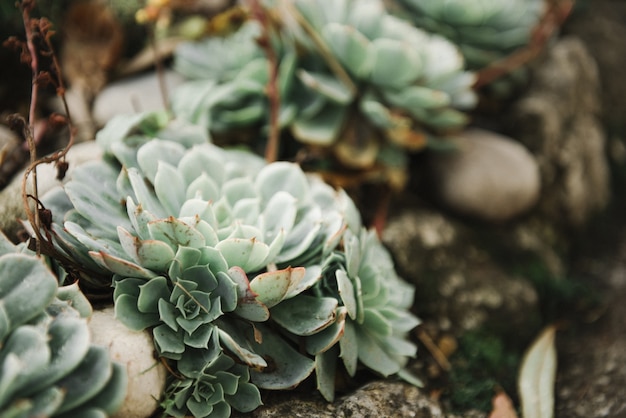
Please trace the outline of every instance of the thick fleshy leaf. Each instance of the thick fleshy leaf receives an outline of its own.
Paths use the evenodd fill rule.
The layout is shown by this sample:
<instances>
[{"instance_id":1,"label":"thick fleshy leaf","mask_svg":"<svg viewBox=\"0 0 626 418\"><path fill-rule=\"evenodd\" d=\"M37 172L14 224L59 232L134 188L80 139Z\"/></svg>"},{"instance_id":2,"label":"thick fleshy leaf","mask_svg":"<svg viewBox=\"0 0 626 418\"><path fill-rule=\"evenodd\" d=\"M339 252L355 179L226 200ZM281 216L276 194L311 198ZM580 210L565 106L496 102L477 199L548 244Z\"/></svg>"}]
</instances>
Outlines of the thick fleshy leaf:
<instances>
[{"instance_id":1,"label":"thick fleshy leaf","mask_svg":"<svg viewBox=\"0 0 626 418\"><path fill-rule=\"evenodd\" d=\"M176 249L180 246L199 248L205 246L205 240L203 235L193 227L171 216L169 218L161 219L151 222L148 226L151 235L153 239L162 241L170 245L171 249Z\"/></svg>"},{"instance_id":2,"label":"thick fleshy leaf","mask_svg":"<svg viewBox=\"0 0 626 418\"><path fill-rule=\"evenodd\" d=\"M93 312L91 304L87 298L82 292L79 287L78 282L72 283L74 284L59 287L57 291L57 298L68 303L71 307L77 311L82 318L89 318Z\"/></svg>"},{"instance_id":3,"label":"thick fleshy leaf","mask_svg":"<svg viewBox=\"0 0 626 418\"><path fill-rule=\"evenodd\" d=\"M93 224L112 231L119 225L129 228L128 221L125 215L125 209L121 203L122 196L118 195L116 185L118 171L115 166L99 161L94 161L77 167L72 177L81 179L78 181L70 181L63 187L75 208L86 218L90 220Z\"/></svg>"},{"instance_id":4,"label":"thick fleshy leaf","mask_svg":"<svg viewBox=\"0 0 626 418\"><path fill-rule=\"evenodd\" d=\"M137 307L137 299L136 299L129 295L121 295L115 299L115 315L117 319L130 329L136 331L141 331L147 328L156 325L161 321L158 313L148 313L140 312Z\"/></svg>"},{"instance_id":5,"label":"thick fleshy leaf","mask_svg":"<svg viewBox=\"0 0 626 418\"><path fill-rule=\"evenodd\" d=\"M335 274L336 276L337 283L339 294L343 303L346 308L349 315L351 319L355 320L357 316L357 303L355 295L354 287L350 279L347 274L344 270L337 270Z\"/></svg>"},{"instance_id":6,"label":"thick fleshy leaf","mask_svg":"<svg viewBox=\"0 0 626 418\"><path fill-rule=\"evenodd\" d=\"M344 333L347 311L344 306L337 309L335 322L321 331L309 336L305 340L305 346L308 353L312 355L316 355L328 350L338 342L343 337Z\"/></svg>"},{"instance_id":7,"label":"thick fleshy leaf","mask_svg":"<svg viewBox=\"0 0 626 418\"><path fill-rule=\"evenodd\" d=\"M280 190L269 197L269 201L267 202L263 211L264 227L265 238L266 242L270 242L282 231L287 232L291 230L295 222L297 211L297 198L286 191Z\"/></svg>"},{"instance_id":8,"label":"thick fleshy leaf","mask_svg":"<svg viewBox=\"0 0 626 418\"><path fill-rule=\"evenodd\" d=\"M159 276L147 281L143 284L139 286L140 292L137 301L137 308L140 312L154 314L158 312L158 303L160 299L167 300L171 293L168 285L168 281L165 277Z\"/></svg>"},{"instance_id":9,"label":"thick fleshy leaf","mask_svg":"<svg viewBox=\"0 0 626 418\"><path fill-rule=\"evenodd\" d=\"M4 342L0 355L0 366L3 372L0 378L0 405L4 405L14 394L19 393L21 389L26 388L31 384L36 383L33 379L41 369L45 367L50 360L51 354L46 339L46 335L40 330L33 326L25 325L19 327L9 335L9 336Z\"/></svg>"},{"instance_id":10,"label":"thick fleshy leaf","mask_svg":"<svg viewBox=\"0 0 626 418\"><path fill-rule=\"evenodd\" d=\"M284 301L276 306L271 310L271 314L274 321L291 333L302 336L306 336L314 334L323 330L331 325L335 321L338 302L335 298L322 298L305 295L301 295Z\"/></svg>"},{"instance_id":11,"label":"thick fleshy leaf","mask_svg":"<svg viewBox=\"0 0 626 418\"><path fill-rule=\"evenodd\" d=\"M329 74L312 72L301 69L297 71L297 76L303 84L312 90L322 95L329 100L340 105L348 105L354 98L354 94L346 85L336 78Z\"/></svg>"},{"instance_id":12,"label":"thick fleshy leaf","mask_svg":"<svg viewBox=\"0 0 626 418\"><path fill-rule=\"evenodd\" d=\"M261 396L258 388L253 384L245 382L239 382L237 393L233 396L226 395L225 397L228 403L235 409L240 412L245 413L253 411L262 404Z\"/></svg>"},{"instance_id":13,"label":"thick fleshy leaf","mask_svg":"<svg viewBox=\"0 0 626 418\"><path fill-rule=\"evenodd\" d=\"M320 353L315 356L315 369L316 373L317 389L328 402L334 402L335 386L335 378L337 363L337 349L331 349L331 350Z\"/></svg>"},{"instance_id":14,"label":"thick fleshy leaf","mask_svg":"<svg viewBox=\"0 0 626 418\"><path fill-rule=\"evenodd\" d=\"M362 332L356 331L356 337L358 345L358 358L364 365L386 377L395 374L403 367L381 347L377 339L366 332Z\"/></svg>"},{"instance_id":15,"label":"thick fleshy leaf","mask_svg":"<svg viewBox=\"0 0 626 418\"><path fill-rule=\"evenodd\" d=\"M58 382L57 386L65 390L65 395L63 403L56 412L59 414L70 410L90 399L96 395L104 388L111 377L113 372L108 351L106 347L92 345L80 364L68 375Z\"/></svg>"},{"instance_id":16,"label":"thick fleshy leaf","mask_svg":"<svg viewBox=\"0 0 626 418\"><path fill-rule=\"evenodd\" d=\"M356 29L354 27L337 23L330 23L323 28L321 34L329 47L340 61L349 71L360 79L364 79L368 77L373 65L373 60L372 51L368 47L370 43L368 39Z\"/></svg>"},{"instance_id":17,"label":"thick fleshy leaf","mask_svg":"<svg viewBox=\"0 0 626 418\"><path fill-rule=\"evenodd\" d=\"M299 284L305 275L305 269L300 267L296 268L287 267L286 269L263 273L255 277L250 283L250 289L258 296L255 298L269 308L271 308L279 303L283 300L288 297L294 296L293 290L298 288Z\"/></svg>"},{"instance_id":18,"label":"thick fleshy leaf","mask_svg":"<svg viewBox=\"0 0 626 418\"><path fill-rule=\"evenodd\" d=\"M358 363L358 341L356 335L356 327L353 321L345 321L343 337L339 340L340 348L340 356L349 375L354 376L356 372Z\"/></svg>"},{"instance_id":19,"label":"thick fleshy leaf","mask_svg":"<svg viewBox=\"0 0 626 418\"><path fill-rule=\"evenodd\" d=\"M309 358L301 354L290 345L281 337L277 335L269 328L258 324L258 331L262 336L263 344L252 343L254 351L268 362L269 367L262 371L251 370L251 381L260 388L274 390L292 389L309 376L313 371L315 367L315 362Z\"/></svg>"},{"instance_id":20,"label":"thick fleshy leaf","mask_svg":"<svg viewBox=\"0 0 626 418\"><path fill-rule=\"evenodd\" d=\"M50 362L44 367L40 368L37 372L32 374L35 378L27 388L22 392L24 397L37 392L52 384L64 376L70 370L74 369L86 354L89 348L89 331L85 320L65 314L60 314L51 323L48 328L48 345L50 349Z\"/></svg>"},{"instance_id":21,"label":"thick fleshy leaf","mask_svg":"<svg viewBox=\"0 0 626 418\"><path fill-rule=\"evenodd\" d=\"M388 337L392 335L392 325L377 309L364 308L364 318L363 327L367 328L368 331L383 337Z\"/></svg>"},{"instance_id":22,"label":"thick fleshy leaf","mask_svg":"<svg viewBox=\"0 0 626 418\"><path fill-rule=\"evenodd\" d=\"M88 403L91 408L102 410L105 417L113 415L119 410L127 396L128 378L125 366L118 363L112 363L112 375L104 388L94 397L90 399Z\"/></svg>"},{"instance_id":23,"label":"thick fleshy leaf","mask_svg":"<svg viewBox=\"0 0 626 418\"><path fill-rule=\"evenodd\" d=\"M142 240L134 236L119 226L118 231L118 236L121 244L127 254L136 262L141 266L151 270L162 272L166 271L169 264L176 254L169 245L162 241L156 240Z\"/></svg>"},{"instance_id":24,"label":"thick fleshy leaf","mask_svg":"<svg viewBox=\"0 0 626 418\"><path fill-rule=\"evenodd\" d=\"M228 329L228 331L224 331L222 325L218 329L220 340L228 350L229 350L234 354L242 361L249 366L255 368L264 368L268 365L266 361L262 356L248 348L245 348L242 341L243 337L239 337L234 333L232 329Z\"/></svg>"},{"instance_id":25,"label":"thick fleshy leaf","mask_svg":"<svg viewBox=\"0 0 626 418\"><path fill-rule=\"evenodd\" d=\"M344 124L347 108L344 106L329 104L318 113L311 117L307 118L297 117L291 127L293 135L299 140L307 144L312 144L324 146L332 145L337 139Z\"/></svg>"},{"instance_id":26,"label":"thick fleshy leaf","mask_svg":"<svg viewBox=\"0 0 626 418\"><path fill-rule=\"evenodd\" d=\"M163 218L169 215L163 207L154 193L154 191L150 189L146 183L145 179L138 169L131 167L127 169L129 181L134 192L138 205L140 205L158 218Z\"/></svg>"},{"instance_id":27,"label":"thick fleshy leaf","mask_svg":"<svg viewBox=\"0 0 626 418\"><path fill-rule=\"evenodd\" d=\"M186 197L186 185L181 175L174 166L160 160L154 182L154 187L155 193L167 213L174 215L178 213Z\"/></svg>"},{"instance_id":28,"label":"thick fleshy leaf","mask_svg":"<svg viewBox=\"0 0 626 418\"><path fill-rule=\"evenodd\" d=\"M247 272L256 271L265 266L267 262L266 258L269 253L269 249L266 244L255 239L245 239L234 238L224 240L218 243L216 247L223 255L229 267L237 266Z\"/></svg>"},{"instance_id":29,"label":"thick fleshy leaf","mask_svg":"<svg viewBox=\"0 0 626 418\"><path fill-rule=\"evenodd\" d=\"M142 172L146 176L150 182L154 184L159 169L159 165L166 163L171 166L176 167L186 151L182 145L173 141L166 141L157 139L153 139L138 149L137 154L137 159Z\"/></svg>"},{"instance_id":30,"label":"thick fleshy leaf","mask_svg":"<svg viewBox=\"0 0 626 418\"><path fill-rule=\"evenodd\" d=\"M371 42L370 47L374 62L370 77L371 82L379 86L400 89L405 88L416 80L421 74L423 64L420 55L412 46L407 43L385 38L378 38Z\"/></svg>"},{"instance_id":31,"label":"thick fleshy leaf","mask_svg":"<svg viewBox=\"0 0 626 418\"><path fill-rule=\"evenodd\" d=\"M4 339L14 327L24 323L35 317L54 299L57 289L57 281L45 264L35 257L22 254L8 254L0 257L0 339Z\"/></svg>"},{"instance_id":32,"label":"thick fleshy leaf","mask_svg":"<svg viewBox=\"0 0 626 418\"><path fill-rule=\"evenodd\" d=\"M305 201L309 188L306 176L297 164L285 162L277 162L266 166L259 172L255 179L255 186L264 202L269 202L279 194L281 195L280 199L283 200L287 198L281 193L285 192L292 196L299 201Z\"/></svg>"},{"instance_id":33,"label":"thick fleshy leaf","mask_svg":"<svg viewBox=\"0 0 626 418\"><path fill-rule=\"evenodd\" d=\"M168 358L179 359L185 350L185 345L180 335L172 330L166 325L163 324L158 326L153 329L153 335L155 344L160 354Z\"/></svg>"},{"instance_id":34,"label":"thick fleshy leaf","mask_svg":"<svg viewBox=\"0 0 626 418\"><path fill-rule=\"evenodd\" d=\"M95 261L105 268L112 272L124 277L132 277L149 279L158 275L150 270L144 268L128 261L108 254L104 251L96 252L91 251L89 254L92 258Z\"/></svg>"},{"instance_id":35,"label":"thick fleshy leaf","mask_svg":"<svg viewBox=\"0 0 626 418\"><path fill-rule=\"evenodd\" d=\"M414 85L416 86L410 86L398 91L392 90L384 90L384 98L392 105L405 109L422 108L426 109L437 108L441 108L450 105L451 101L450 95L440 90L434 90L426 87Z\"/></svg>"}]
</instances>

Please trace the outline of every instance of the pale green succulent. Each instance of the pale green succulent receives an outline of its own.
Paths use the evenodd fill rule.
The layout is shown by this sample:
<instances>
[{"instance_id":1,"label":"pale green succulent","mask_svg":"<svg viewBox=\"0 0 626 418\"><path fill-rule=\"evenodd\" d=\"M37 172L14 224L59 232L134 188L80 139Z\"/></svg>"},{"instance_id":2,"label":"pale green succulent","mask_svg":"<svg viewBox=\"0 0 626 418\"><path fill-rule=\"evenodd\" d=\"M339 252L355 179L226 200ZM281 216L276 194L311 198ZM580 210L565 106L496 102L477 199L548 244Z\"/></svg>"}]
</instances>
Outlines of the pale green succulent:
<instances>
[{"instance_id":1,"label":"pale green succulent","mask_svg":"<svg viewBox=\"0 0 626 418\"><path fill-rule=\"evenodd\" d=\"M428 0L397 0L411 12L410 16L418 27L446 37L459 46L471 68L478 69L493 63L528 43L533 30L540 21L546 7L545 0L452 0L448 1Z\"/></svg>"},{"instance_id":2,"label":"pale green succulent","mask_svg":"<svg viewBox=\"0 0 626 418\"><path fill-rule=\"evenodd\" d=\"M58 288L57 279L41 258L37 258L22 247L15 247L0 233L0 417L32 417L36 416L105 418L116 411L121 405L126 396L126 373L122 366L111 361L105 347L90 344L90 337L86 319L91 313L91 306L76 284Z\"/></svg>"},{"instance_id":3,"label":"pale green succulent","mask_svg":"<svg viewBox=\"0 0 626 418\"><path fill-rule=\"evenodd\" d=\"M325 259L322 269L322 280L313 287L311 294L298 296L277 306L272 311L272 318L287 331L304 338L306 351L315 357L318 388L327 400L332 401L334 396L337 359L341 357L344 368L350 376L355 376L358 363L384 376L401 373L409 358L416 355L416 346L407 340L407 333L419 324L419 320L409 312L413 301L412 287L398 277L389 254L380 242L375 232L362 229L358 234L348 231L344 234L341 251L336 251Z\"/></svg>"},{"instance_id":4,"label":"pale green succulent","mask_svg":"<svg viewBox=\"0 0 626 418\"><path fill-rule=\"evenodd\" d=\"M397 164L402 164L402 149L422 149L428 141L463 127L469 120L464 110L471 109L477 101L471 87L476 77L465 70L463 57L454 45L440 36L429 34L388 13L381 0L341 0L330 2L315 0L301 0L290 2L275 0L266 5L268 13L278 16L280 25L271 46L276 50L278 63L278 88L280 104L279 126L288 129L301 144L325 147L346 166L356 168L371 168L376 161L388 163L390 155L396 155ZM260 31L257 22L251 21L228 38L210 38L194 44L184 44L175 54L175 68L194 80L178 88L173 97L173 109L177 115L205 126L214 133L232 132L249 127L263 128L269 124L269 106L267 95L269 64L256 40ZM236 59L216 59L222 50L229 50Z\"/></svg>"},{"instance_id":5,"label":"pale green succulent","mask_svg":"<svg viewBox=\"0 0 626 418\"><path fill-rule=\"evenodd\" d=\"M355 205L343 190L335 190L315 176L307 176L296 164L284 162L268 163L246 151L221 149L209 143L196 129L173 122L165 126L157 114L117 118L97 136L109 157L76 168L65 188L43 197L43 204L53 212L52 231L59 249L72 259L90 259L89 268L112 273L116 316L134 330L151 329L158 354L167 359L181 379L172 379L163 401L165 411L175 416L228 416L231 407L239 411L251 411L261 403L259 389L290 389L317 370L324 396L332 399L334 368L319 364L339 355L332 345L319 346L334 331L338 342L361 347L349 364L353 375L357 361L384 375L398 373L415 348L410 342L388 348L406 337L406 329L418 323L409 312L412 287L397 279L387 253L373 235L361 232L361 220ZM352 318L353 306L328 283L336 272L342 283L364 281L364 292L354 288L353 299L365 307L357 312L366 319ZM318 345L316 349L301 354L293 345L299 337ZM377 347L386 354L381 365L370 362L366 354ZM393 321L401 316L405 321L402 328ZM359 265L350 264L347 260L359 260Z\"/></svg>"},{"instance_id":6,"label":"pale green succulent","mask_svg":"<svg viewBox=\"0 0 626 418\"><path fill-rule=\"evenodd\" d=\"M189 410L195 417L209 416L214 417L230 417L232 404L239 412L249 412L255 409L260 403L258 390L253 384L249 383L249 369L245 366L237 363L231 358L223 354L220 354L195 371L196 377L182 380L175 380L170 386L166 395L165 412L175 417L185 417Z\"/></svg>"}]
</instances>

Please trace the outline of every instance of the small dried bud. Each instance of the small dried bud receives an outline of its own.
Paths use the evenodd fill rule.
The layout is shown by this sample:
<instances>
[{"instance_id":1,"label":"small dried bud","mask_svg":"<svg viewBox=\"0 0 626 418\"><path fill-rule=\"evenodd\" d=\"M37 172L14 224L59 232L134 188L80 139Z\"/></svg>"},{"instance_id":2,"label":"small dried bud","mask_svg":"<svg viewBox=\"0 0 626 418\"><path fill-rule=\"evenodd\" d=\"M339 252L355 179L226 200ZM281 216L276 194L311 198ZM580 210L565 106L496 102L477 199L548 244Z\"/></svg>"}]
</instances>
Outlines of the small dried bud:
<instances>
[{"instance_id":1,"label":"small dried bud","mask_svg":"<svg viewBox=\"0 0 626 418\"><path fill-rule=\"evenodd\" d=\"M51 127L53 128L57 128L64 127L68 122L67 117L63 115L56 113L52 113L49 117L48 121L49 121Z\"/></svg>"},{"instance_id":2,"label":"small dried bud","mask_svg":"<svg viewBox=\"0 0 626 418\"><path fill-rule=\"evenodd\" d=\"M39 209L38 210L39 214L39 218L43 226L47 229L51 229L52 221L52 213L49 209L43 208Z\"/></svg>"},{"instance_id":3,"label":"small dried bud","mask_svg":"<svg viewBox=\"0 0 626 418\"><path fill-rule=\"evenodd\" d=\"M43 88L44 88L51 84L55 85L56 83L52 76L51 75L48 71L41 71L37 76L36 81L38 85L39 86Z\"/></svg>"},{"instance_id":4,"label":"small dried bud","mask_svg":"<svg viewBox=\"0 0 626 418\"><path fill-rule=\"evenodd\" d=\"M8 115L6 119L8 123L10 129L15 132L22 136L24 136L27 124L23 116L16 113Z\"/></svg>"},{"instance_id":5,"label":"small dried bud","mask_svg":"<svg viewBox=\"0 0 626 418\"><path fill-rule=\"evenodd\" d=\"M57 161L56 165L57 171L57 177L56 175L57 180L62 180L64 179L68 169L69 169L69 163L65 161Z\"/></svg>"}]
</instances>

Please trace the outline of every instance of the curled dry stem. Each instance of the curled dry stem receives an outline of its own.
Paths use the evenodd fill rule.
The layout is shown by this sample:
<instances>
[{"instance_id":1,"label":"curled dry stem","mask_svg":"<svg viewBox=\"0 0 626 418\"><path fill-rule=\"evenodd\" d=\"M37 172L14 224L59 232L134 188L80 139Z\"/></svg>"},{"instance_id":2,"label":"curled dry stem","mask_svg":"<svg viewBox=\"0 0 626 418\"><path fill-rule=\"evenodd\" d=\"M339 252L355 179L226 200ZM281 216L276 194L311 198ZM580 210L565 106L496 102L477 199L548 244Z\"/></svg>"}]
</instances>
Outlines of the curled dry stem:
<instances>
[{"instance_id":1,"label":"curled dry stem","mask_svg":"<svg viewBox=\"0 0 626 418\"><path fill-rule=\"evenodd\" d=\"M68 104L65 95L65 86L63 81L61 69L50 38L53 34L50 22L46 19L36 19L29 17L35 3L33 0L23 0L20 4L26 35L26 45L32 72L32 81L31 100L27 124L24 124L24 131L30 155L30 163L26 170L22 179L22 197L25 213L35 235L34 248L38 256L42 253L53 256L61 263L68 267L68 271L80 271L80 266L55 249L52 238L49 224L42 225L42 213L51 216L39 199L37 185L37 166L41 164L56 163L61 167L58 175L63 176L66 168L65 157L74 142L75 134L75 129L72 123ZM37 158L34 138L35 130L34 126L39 84L43 78L39 69L38 52L35 43L35 38L41 38L46 49L40 52L51 58L54 77L51 81L57 86L57 94L62 102L66 116L57 116L55 120L64 122L69 130L69 140L65 147L49 156ZM28 193L28 182L32 172L32 193ZM31 209L30 200L36 203L35 210Z\"/></svg>"},{"instance_id":2,"label":"curled dry stem","mask_svg":"<svg viewBox=\"0 0 626 418\"><path fill-rule=\"evenodd\" d=\"M509 73L523 66L538 56L544 48L554 33L562 26L564 22L571 13L575 0L548 0L546 10L543 15L542 18L533 31L530 42L527 46L521 48L510 55L489 65L478 72L478 77L474 85L475 88L480 88L491 83Z\"/></svg>"}]
</instances>

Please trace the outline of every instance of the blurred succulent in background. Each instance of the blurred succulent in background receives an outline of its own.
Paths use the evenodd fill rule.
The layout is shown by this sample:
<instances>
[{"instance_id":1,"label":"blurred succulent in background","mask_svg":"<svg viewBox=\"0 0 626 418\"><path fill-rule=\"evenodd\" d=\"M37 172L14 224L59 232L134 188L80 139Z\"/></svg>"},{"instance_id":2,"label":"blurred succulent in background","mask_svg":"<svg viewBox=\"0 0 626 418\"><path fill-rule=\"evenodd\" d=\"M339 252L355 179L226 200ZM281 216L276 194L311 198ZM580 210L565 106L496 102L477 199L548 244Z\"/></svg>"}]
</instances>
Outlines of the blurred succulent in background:
<instances>
[{"instance_id":1,"label":"blurred succulent in background","mask_svg":"<svg viewBox=\"0 0 626 418\"><path fill-rule=\"evenodd\" d=\"M109 155L103 160L77 167L63 190L56 190L41 200L54 215L50 234L54 236L58 249L74 260L92 260L85 266L101 276L105 270L112 276L116 316L133 330L151 329L158 354L175 370L162 405L173 416L228 416L232 408L245 413L261 404L259 389L291 389L317 370L325 398L332 400L335 350L329 351L339 340L352 376L358 361L385 376L400 372L408 357L415 355L415 345L406 341L407 331L418 323L409 312L413 288L396 277L389 256L373 234L362 232L360 215L346 192L334 189L315 176L307 176L296 164L284 162L266 164L260 157L243 150L224 150L207 142L205 129L176 122L164 123L158 114L115 118L96 138ZM301 353L297 348L300 338L316 347ZM383 354L379 363L371 358ZM101 289L105 283L90 286Z\"/></svg>"},{"instance_id":2,"label":"blurred succulent in background","mask_svg":"<svg viewBox=\"0 0 626 418\"><path fill-rule=\"evenodd\" d=\"M453 0L444 2L433 0L397 0L411 12L410 16L417 26L426 30L446 37L460 48L470 68L480 69L502 58L528 43L546 8L546 0Z\"/></svg>"},{"instance_id":3,"label":"blurred succulent in background","mask_svg":"<svg viewBox=\"0 0 626 418\"><path fill-rule=\"evenodd\" d=\"M424 30L444 36L460 48L467 62L469 68L480 73L476 88L488 86L488 91L498 97L505 97L528 78L527 62L536 55L545 39L533 39L533 34L538 28L548 9L548 0L483 0L471 1L459 0L445 1L398 0L405 8L403 15ZM524 47L535 51L504 65L502 63ZM488 72L484 70L499 62L500 67ZM538 45L530 45L536 41ZM548 33L540 36L550 36Z\"/></svg>"},{"instance_id":4,"label":"blurred succulent in background","mask_svg":"<svg viewBox=\"0 0 626 418\"><path fill-rule=\"evenodd\" d=\"M346 0L327 2L314 0L270 1L266 13L276 17L276 33L270 42L278 57L278 89L281 104L279 124L290 131L300 145L329 151L331 159L338 160L345 169L372 170L377 165L402 167L405 163L404 150L420 150L433 140L462 128L469 120L463 111L474 107L476 99L471 87L475 79L473 74L465 71L463 58L455 46L441 36L429 34L388 13L380 0ZM269 79L269 64L257 42L261 29L257 21L249 21L237 33L225 38L209 38L197 43L180 45L175 55L175 69L193 80L179 88L173 98L174 113L179 116L206 126L213 133L233 132L248 127L262 127L268 124L267 84ZM222 50L232 51L227 56Z\"/></svg>"},{"instance_id":5,"label":"blurred succulent in background","mask_svg":"<svg viewBox=\"0 0 626 418\"><path fill-rule=\"evenodd\" d=\"M0 415L4 417L29 417L40 416L63 417L104 417L115 413L125 399L127 382L124 368L119 364L111 362L106 348L90 344L89 330L85 318L91 314L91 306L75 284L58 288L57 280L42 259L36 257L23 248L15 247L4 236L0 234Z\"/></svg>"}]
</instances>

